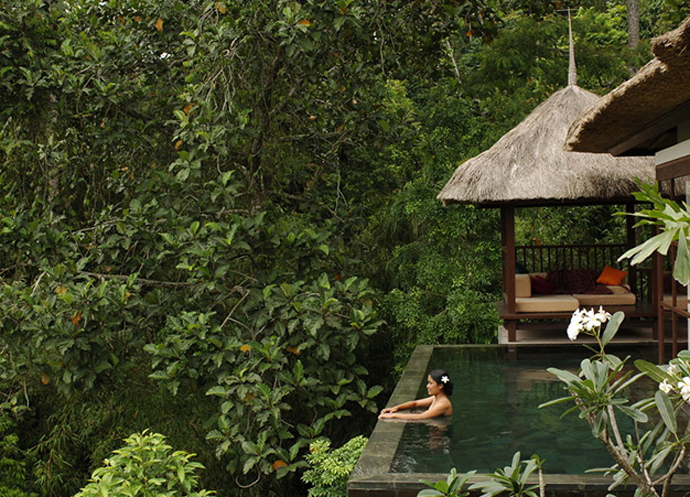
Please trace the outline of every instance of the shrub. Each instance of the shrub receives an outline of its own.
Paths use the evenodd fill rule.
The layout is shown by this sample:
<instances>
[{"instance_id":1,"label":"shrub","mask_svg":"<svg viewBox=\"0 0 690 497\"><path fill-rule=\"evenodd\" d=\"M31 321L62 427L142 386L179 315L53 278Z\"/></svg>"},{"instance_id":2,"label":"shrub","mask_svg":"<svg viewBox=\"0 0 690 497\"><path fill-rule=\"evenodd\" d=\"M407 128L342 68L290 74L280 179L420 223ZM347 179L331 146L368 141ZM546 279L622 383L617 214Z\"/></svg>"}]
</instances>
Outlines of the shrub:
<instances>
[{"instance_id":1,"label":"shrub","mask_svg":"<svg viewBox=\"0 0 690 497\"><path fill-rule=\"evenodd\" d=\"M345 497L347 493L347 481L368 441L367 437L357 436L346 443L340 448L331 450L330 446L331 442L326 439L320 439L310 445L310 454L305 457L311 468L302 475L302 480L312 485L309 491L309 497Z\"/></svg>"},{"instance_id":2,"label":"shrub","mask_svg":"<svg viewBox=\"0 0 690 497\"><path fill-rule=\"evenodd\" d=\"M98 497L105 495L116 497L202 497L214 494L206 490L195 490L198 478L194 472L203 468L201 464L190 460L194 454L189 454L183 451L172 451L172 447L165 443L164 435L145 432L132 435L125 440L126 444L123 448L115 451L112 457L105 460L105 465L95 470L89 483L74 497Z\"/></svg>"},{"instance_id":3,"label":"shrub","mask_svg":"<svg viewBox=\"0 0 690 497\"><path fill-rule=\"evenodd\" d=\"M19 446L19 438L15 432L15 424L7 414L4 413L0 415L0 494L4 497L37 497L35 493L28 491L29 486L26 480L27 472L27 455Z\"/></svg>"}]
</instances>

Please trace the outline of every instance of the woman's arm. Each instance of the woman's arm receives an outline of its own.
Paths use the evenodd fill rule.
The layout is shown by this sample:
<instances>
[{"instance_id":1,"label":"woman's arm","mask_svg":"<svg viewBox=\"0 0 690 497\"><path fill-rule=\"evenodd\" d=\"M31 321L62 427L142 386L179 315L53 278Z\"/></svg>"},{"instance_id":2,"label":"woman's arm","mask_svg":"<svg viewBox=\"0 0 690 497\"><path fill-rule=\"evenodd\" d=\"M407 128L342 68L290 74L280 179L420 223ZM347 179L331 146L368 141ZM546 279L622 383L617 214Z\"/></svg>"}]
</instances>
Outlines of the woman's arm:
<instances>
[{"instance_id":1,"label":"woman's arm","mask_svg":"<svg viewBox=\"0 0 690 497\"><path fill-rule=\"evenodd\" d=\"M411 413L389 412L383 412L379 415L379 419L398 419L419 420L432 418L445 415L447 411L448 407L445 403L437 402L437 403L425 411L420 413ZM430 400L429 405L433 399L433 396L428 399L423 399L423 401Z\"/></svg>"},{"instance_id":2,"label":"woman's arm","mask_svg":"<svg viewBox=\"0 0 690 497\"><path fill-rule=\"evenodd\" d=\"M427 407L431 405L433 401L433 396L422 399L411 401L406 402L402 404L388 408L386 408L381 411L381 415L385 414L389 414L396 413L401 410L407 410L422 407Z\"/></svg>"}]
</instances>

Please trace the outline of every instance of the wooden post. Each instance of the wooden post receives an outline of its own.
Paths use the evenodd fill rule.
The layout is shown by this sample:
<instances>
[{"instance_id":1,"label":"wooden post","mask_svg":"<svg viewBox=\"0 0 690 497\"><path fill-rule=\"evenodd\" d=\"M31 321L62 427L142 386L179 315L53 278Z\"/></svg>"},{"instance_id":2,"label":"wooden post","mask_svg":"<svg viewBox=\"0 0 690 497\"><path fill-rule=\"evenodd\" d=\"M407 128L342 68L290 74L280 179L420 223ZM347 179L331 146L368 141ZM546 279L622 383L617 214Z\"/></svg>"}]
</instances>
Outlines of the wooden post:
<instances>
[{"instance_id":1,"label":"wooden post","mask_svg":"<svg viewBox=\"0 0 690 497\"><path fill-rule=\"evenodd\" d=\"M626 242L628 250L636 246L636 235L634 227L635 221L634 217L632 215L635 211L635 203L628 203L626 206L626 211L629 215L626 216ZM641 295L640 288L638 288L638 272L636 266L629 264L629 275L628 282L633 291L637 296Z\"/></svg>"},{"instance_id":2,"label":"wooden post","mask_svg":"<svg viewBox=\"0 0 690 497\"><path fill-rule=\"evenodd\" d=\"M516 312L515 293L515 239L514 208L511 206L503 206L501 209L501 225L503 276L503 292L506 304L507 312L512 315ZM515 342L517 325L516 320L509 319L505 321L505 325L508 331L508 338L509 342Z\"/></svg>"},{"instance_id":3,"label":"wooden post","mask_svg":"<svg viewBox=\"0 0 690 497\"><path fill-rule=\"evenodd\" d=\"M671 320L672 358L676 357L678 353L678 327L677 316L675 311L678 307L677 292L678 288L676 282L671 274L671 305L673 309L670 313ZM672 272L675 268L675 264L677 253L676 246L672 244L670 253ZM663 299L663 287L662 289L662 301Z\"/></svg>"},{"instance_id":4,"label":"wooden post","mask_svg":"<svg viewBox=\"0 0 690 497\"><path fill-rule=\"evenodd\" d=\"M657 312L656 326L658 345L658 364L665 364L665 342L664 315L663 308L661 304L663 297L663 258L657 251L653 255L653 260L651 280L652 282L652 303ZM658 225L653 228L653 235L656 236L660 231Z\"/></svg>"}]
</instances>

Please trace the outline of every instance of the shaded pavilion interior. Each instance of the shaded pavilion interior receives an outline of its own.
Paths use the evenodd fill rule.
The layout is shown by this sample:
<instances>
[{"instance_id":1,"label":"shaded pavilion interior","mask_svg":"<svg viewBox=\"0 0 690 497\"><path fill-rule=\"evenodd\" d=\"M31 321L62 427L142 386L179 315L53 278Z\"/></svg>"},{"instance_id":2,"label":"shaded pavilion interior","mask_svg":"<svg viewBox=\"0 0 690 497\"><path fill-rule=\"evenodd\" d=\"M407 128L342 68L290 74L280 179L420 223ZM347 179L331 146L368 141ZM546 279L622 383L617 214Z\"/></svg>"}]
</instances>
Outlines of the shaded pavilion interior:
<instances>
[{"instance_id":1,"label":"shaded pavilion interior","mask_svg":"<svg viewBox=\"0 0 690 497\"><path fill-rule=\"evenodd\" d=\"M546 263L530 270L545 271L596 263L601 271L603 264L615 265L618 257L627 249L637 244L632 218L628 215L626 240L619 245L574 246L515 246L515 209L520 207L601 205L608 204L626 205L626 211L633 212L635 202L632 193L638 190L635 178L650 182L654 176L653 160L649 157L615 157L607 153L596 154L565 151L564 146L567 133L574 121L599 100L598 96L577 86L574 75L574 63L571 55L571 72L568 86L556 92L536 108L533 112L486 151L460 165L437 197L445 204L462 203L500 209L503 268L503 301L497 304L499 315L508 331L508 341L515 342L518 321L525 319L569 318L572 312L525 313L516 311L515 278L518 254L543 262L545 253L556 254ZM654 301L659 296L649 295L634 306L625 306L626 315L634 317L655 317ZM648 286L649 273L643 274L635 268L630 268L628 283L636 290Z\"/></svg>"},{"instance_id":2,"label":"shaded pavilion interior","mask_svg":"<svg viewBox=\"0 0 690 497\"><path fill-rule=\"evenodd\" d=\"M652 49L655 57L634 76L604 97L572 124L567 137L567 149L580 152L609 153L619 156L634 155L645 155L655 160L655 178L672 197L682 197L690 180L690 83L690 17L676 29L653 40ZM659 351L659 363L665 362L665 318L670 316L672 349L674 357L679 352L678 321L690 319L687 299L680 300L675 284L670 302L663 299L656 302L657 308ZM661 256L656 253L654 263L654 272L660 272L664 262ZM662 292L662 282L657 280L655 293Z\"/></svg>"}]
</instances>

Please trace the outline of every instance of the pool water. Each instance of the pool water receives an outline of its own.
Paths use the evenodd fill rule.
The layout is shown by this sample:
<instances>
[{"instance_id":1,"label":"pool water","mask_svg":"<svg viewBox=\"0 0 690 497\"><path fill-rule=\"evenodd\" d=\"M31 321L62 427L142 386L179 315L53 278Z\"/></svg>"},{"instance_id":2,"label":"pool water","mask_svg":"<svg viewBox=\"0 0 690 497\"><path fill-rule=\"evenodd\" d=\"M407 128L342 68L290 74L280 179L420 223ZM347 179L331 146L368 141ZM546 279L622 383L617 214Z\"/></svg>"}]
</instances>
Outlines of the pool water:
<instances>
[{"instance_id":1,"label":"pool water","mask_svg":"<svg viewBox=\"0 0 690 497\"><path fill-rule=\"evenodd\" d=\"M512 351L502 347L474 347L470 348L435 348L430 363L431 368L447 369L456 389L451 397L455 413L450 420L438 418L426 422L407 422L391 470L395 473L443 473L454 467L460 472L475 471L486 473L510 464L514 453L520 450L523 460L536 453L544 461L544 473L581 474L592 468L611 466L611 458L598 440L594 439L588 424L574 413L560 417L573 404L565 403L540 409L539 404L568 395L564 385L545 369L551 367L576 371L582 359L590 355L585 348L573 347ZM639 381L631 395L634 400L653 395L657 385L645 378ZM653 347L612 351L620 357L633 356L629 362L640 357L653 361ZM623 432L632 428L632 422L625 417L618 416ZM425 397L426 376L418 396Z\"/></svg>"}]
</instances>

